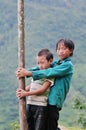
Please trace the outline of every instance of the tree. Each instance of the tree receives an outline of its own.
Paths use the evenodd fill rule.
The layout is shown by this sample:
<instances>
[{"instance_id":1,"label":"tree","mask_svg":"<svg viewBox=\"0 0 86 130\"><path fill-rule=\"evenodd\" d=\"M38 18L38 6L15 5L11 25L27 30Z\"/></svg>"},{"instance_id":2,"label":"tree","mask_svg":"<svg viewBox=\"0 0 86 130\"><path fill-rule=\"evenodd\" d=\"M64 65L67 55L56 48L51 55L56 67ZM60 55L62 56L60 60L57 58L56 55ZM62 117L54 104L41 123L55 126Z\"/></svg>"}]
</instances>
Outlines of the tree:
<instances>
[{"instance_id":1,"label":"tree","mask_svg":"<svg viewBox=\"0 0 86 130\"><path fill-rule=\"evenodd\" d=\"M25 67L25 54L24 39L24 0L18 0L18 55L19 63L19 67ZM23 98L19 100L19 109L20 123L20 130L28 130L27 120L26 113L26 100L27 99ZM19 81L19 87L23 89L25 89L25 78L23 77L24 78L20 78Z\"/></svg>"},{"instance_id":2,"label":"tree","mask_svg":"<svg viewBox=\"0 0 86 130\"><path fill-rule=\"evenodd\" d=\"M85 130L86 130L86 105L82 99L78 98L77 97L74 101L74 109L78 110L79 112L78 121L79 125L80 123L84 129Z\"/></svg>"}]
</instances>

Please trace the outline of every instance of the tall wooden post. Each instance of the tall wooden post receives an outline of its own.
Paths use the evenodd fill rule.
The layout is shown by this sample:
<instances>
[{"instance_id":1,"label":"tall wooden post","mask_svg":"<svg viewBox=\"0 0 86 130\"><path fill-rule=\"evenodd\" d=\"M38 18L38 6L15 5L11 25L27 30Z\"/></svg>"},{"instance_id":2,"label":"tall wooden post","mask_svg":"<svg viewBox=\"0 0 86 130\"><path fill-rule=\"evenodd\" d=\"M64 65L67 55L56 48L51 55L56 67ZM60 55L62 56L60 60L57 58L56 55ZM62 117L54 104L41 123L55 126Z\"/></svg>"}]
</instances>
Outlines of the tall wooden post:
<instances>
[{"instance_id":1,"label":"tall wooden post","mask_svg":"<svg viewBox=\"0 0 86 130\"><path fill-rule=\"evenodd\" d=\"M19 67L25 67L25 53L24 38L24 0L18 0L18 53ZM26 99L25 98L21 98L23 99L19 100L19 109L20 123L20 130L28 130L27 120L26 113ZM20 78L19 81L19 88L25 89L25 78Z\"/></svg>"}]
</instances>

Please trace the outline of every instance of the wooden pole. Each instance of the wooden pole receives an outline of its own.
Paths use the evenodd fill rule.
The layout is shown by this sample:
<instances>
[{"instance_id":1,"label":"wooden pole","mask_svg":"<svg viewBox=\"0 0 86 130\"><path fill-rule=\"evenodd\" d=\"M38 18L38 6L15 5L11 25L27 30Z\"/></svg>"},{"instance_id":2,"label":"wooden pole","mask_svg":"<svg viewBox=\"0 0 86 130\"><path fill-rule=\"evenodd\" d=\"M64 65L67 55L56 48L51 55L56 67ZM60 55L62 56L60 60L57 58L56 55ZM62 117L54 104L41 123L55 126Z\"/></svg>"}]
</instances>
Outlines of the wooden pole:
<instances>
[{"instance_id":1,"label":"wooden pole","mask_svg":"<svg viewBox=\"0 0 86 130\"><path fill-rule=\"evenodd\" d=\"M25 67L25 53L24 38L24 0L18 0L18 53L19 67ZM20 130L28 130L27 120L26 111L26 98L21 98L23 99L19 100L19 109L20 123ZM20 78L19 81L19 88L25 89L25 78Z\"/></svg>"}]
</instances>

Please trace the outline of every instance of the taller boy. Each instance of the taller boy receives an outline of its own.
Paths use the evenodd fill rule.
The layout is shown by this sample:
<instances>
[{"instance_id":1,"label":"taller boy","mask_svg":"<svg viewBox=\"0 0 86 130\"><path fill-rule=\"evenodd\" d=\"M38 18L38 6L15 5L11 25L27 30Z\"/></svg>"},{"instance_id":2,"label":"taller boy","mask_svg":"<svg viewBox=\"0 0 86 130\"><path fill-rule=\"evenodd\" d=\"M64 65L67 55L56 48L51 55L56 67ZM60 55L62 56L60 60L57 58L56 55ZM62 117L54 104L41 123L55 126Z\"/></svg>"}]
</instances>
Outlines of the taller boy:
<instances>
[{"instance_id":1,"label":"taller boy","mask_svg":"<svg viewBox=\"0 0 86 130\"><path fill-rule=\"evenodd\" d=\"M56 50L57 54L58 55L60 59L58 61L54 61L51 65L52 68L51 68L44 70L37 70L37 68L33 68L32 71L27 71L26 69L22 68L18 68L16 72L17 77L20 78L26 76L32 76L34 80L40 79L42 78L55 77L55 82L53 86L54 87L51 87L48 99L48 107L49 111L48 116L49 116L48 121L48 129L46 130L57 130L59 117L59 110L61 110L67 94L69 90L70 86L71 79L73 74L73 65L71 61L71 58L69 58L73 55L74 45L73 41L69 39L61 39L57 42L56 46Z\"/></svg>"}]
</instances>

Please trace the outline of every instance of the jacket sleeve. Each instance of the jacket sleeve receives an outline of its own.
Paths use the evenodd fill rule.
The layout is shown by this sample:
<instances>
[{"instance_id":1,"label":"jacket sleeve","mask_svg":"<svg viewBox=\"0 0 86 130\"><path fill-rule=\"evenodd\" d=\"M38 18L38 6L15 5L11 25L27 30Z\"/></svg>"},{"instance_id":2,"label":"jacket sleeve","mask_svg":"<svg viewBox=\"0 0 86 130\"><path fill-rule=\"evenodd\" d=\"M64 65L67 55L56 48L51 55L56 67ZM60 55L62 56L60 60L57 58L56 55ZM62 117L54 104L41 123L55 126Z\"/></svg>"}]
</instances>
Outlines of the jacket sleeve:
<instances>
[{"instance_id":1,"label":"jacket sleeve","mask_svg":"<svg viewBox=\"0 0 86 130\"><path fill-rule=\"evenodd\" d=\"M35 67L29 68L26 70L30 71L34 71L39 70L39 67L37 66Z\"/></svg>"},{"instance_id":2,"label":"jacket sleeve","mask_svg":"<svg viewBox=\"0 0 86 130\"><path fill-rule=\"evenodd\" d=\"M56 77L61 77L71 74L73 74L73 66L71 62L65 62L61 64L52 68L50 68L43 70L32 71L32 76L34 80L40 79L43 78Z\"/></svg>"},{"instance_id":3,"label":"jacket sleeve","mask_svg":"<svg viewBox=\"0 0 86 130\"><path fill-rule=\"evenodd\" d=\"M26 70L30 71L34 71L39 70L39 67L37 66L29 68ZM55 63L57 63L57 61L53 61L55 62L52 62L51 67L54 67Z\"/></svg>"}]
</instances>

